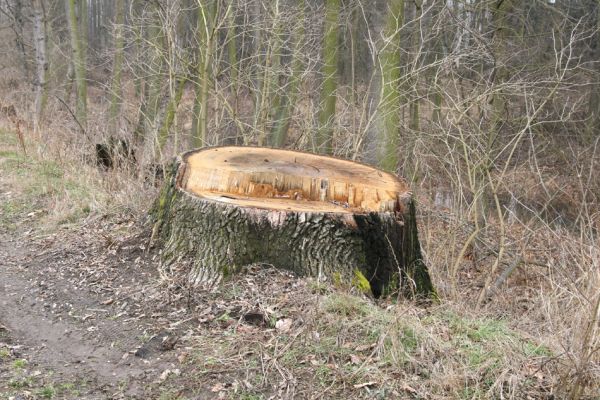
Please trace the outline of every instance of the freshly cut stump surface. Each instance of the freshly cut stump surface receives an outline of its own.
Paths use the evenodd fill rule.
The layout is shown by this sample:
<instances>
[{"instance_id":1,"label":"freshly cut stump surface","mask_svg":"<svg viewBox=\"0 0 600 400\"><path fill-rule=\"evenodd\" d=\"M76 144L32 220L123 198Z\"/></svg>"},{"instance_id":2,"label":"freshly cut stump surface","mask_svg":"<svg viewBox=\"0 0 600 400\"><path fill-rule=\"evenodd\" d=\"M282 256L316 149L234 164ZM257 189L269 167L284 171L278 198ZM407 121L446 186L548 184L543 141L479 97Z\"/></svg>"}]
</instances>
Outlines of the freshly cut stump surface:
<instances>
[{"instance_id":1,"label":"freshly cut stump surface","mask_svg":"<svg viewBox=\"0 0 600 400\"><path fill-rule=\"evenodd\" d=\"M173 163L171 172L151 213L155 223L154 236L158 235L163 245L163 267L166 272L185 275L193 284L213 287L224 277L249 264L264 263L292 270L299 274L327 278L341 284L348 283L377 296L397 290L414 295L426 296L434 292L426 267L422 261L416 226L414 204L407 184L393 175L360 163L301 152L266 148L231 146L199 149L184 154Z\"/></svg>"}]
</instances>

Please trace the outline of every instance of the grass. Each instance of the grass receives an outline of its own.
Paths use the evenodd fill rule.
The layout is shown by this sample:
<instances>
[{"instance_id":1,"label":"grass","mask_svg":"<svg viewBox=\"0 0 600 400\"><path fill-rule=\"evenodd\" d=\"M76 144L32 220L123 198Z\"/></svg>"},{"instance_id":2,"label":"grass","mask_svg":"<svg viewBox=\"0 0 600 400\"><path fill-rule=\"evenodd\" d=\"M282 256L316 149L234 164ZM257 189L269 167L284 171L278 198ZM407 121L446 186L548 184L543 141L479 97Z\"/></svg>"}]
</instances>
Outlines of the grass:
<instances>
[{"instance_id":1,"label":"grass","mask_svg":"<svg viewBox=\"0 0 600 400\"><path fill-rule=\"evenodd\" d=\"M14 145L11 140L11 136L6 132L0 132L0 148L5 149L0 152L0 173L9 178L12 191L6 200L2 202L0 210L0 223L15 230L17 222L27 219L42 220L41 222L54 222L59 225L76 221L86 216L90 212L93 202L93 194L88 186L80 179L75 176L67 174L67 167L52 160L38 159L26 156L21 151L10 149Z\"/></svg>"},{"instance_id":2,"label":"grass","mask_svg":"<svg viewBox=\"0 0 600 400\"><path fill-rule=\"evenodd\" d=\"M12 366L14 369L21 370L27 367L27 360L23 359L18 359L13 361Z\"/></svg>"},{"instance_id":3,"label":"grass","mask_svg":"<svg viewBox=\"0 0 600 400\"><path fill-rule=\"evenodd\" d=\"M238 382L237 389L224 389L232 399L248 394L269 397L269 387L290 385L289 379L293 379L294 392L300 398L315 396L322 392L326 398L454 398L460 399L508 397L507 393L523 393L537 399L547 383L527 374L522 365L547 373L545 363L551 355L548 349L512 329L505 320L488 317L475 317L469 313L443 305L424 309L410 302L386 303L378 304L373 299L330 286L316 293L309 281L282 304L278 312L295 321L302 321L291 330L283 333L271 328L247 330L238 325L221 330L211 328L201 331L192 346L194 353L188 360L188 367L195 372L177 379L186 379L188 388L212 386L209 382ZM246 296L244 285L238 282L237 289L242 299ZM252 390L242 389L248 383ZM216 317L214 327L220 326Z\"/></svg>"},{"instance_id":4,"label":"grass","mask_svg":"<svg viewBox=\"0 0 600 400\"><path fill-rule=\"evenodd\" d=\"M38 395L42 398L48 399L52 399L56 394L56 390L53 385L48 385L38 390Z\"/></svg>"},{"instance_id":5,"label":"grass","mask_svg":"<svg viewBox=\"0 0 600 400\"><path fill-rule=\"evenodd\" d=\"M146 205L147 199L140 200L140 196L144 195L146 191L136 186L135 190L130 190L128 186L138 184L133 180L128 180L126 174L115 173L107 178L92 165L86 165L77 160L65 159L58 160L44 156L24 154L20 149L13 135L7 131L0 130L0 172L10 189L0 203L0 225L14 231L20 223L34 221L40 229L52 229L59 226L76 224L93 213L108 214L116 214L138 210ZM30 143L29 153L32 153L36 143Z\"/></svg>"},{"instance_id":6,"label":"grass","mask_svg":"<svg viewBox=\"0 0 600 400\"><path fill-rule=\"evenodd\" d=\"M9 387L13 388L14 389L19 389L28 388L33 386L33 380L29 377L22 377L18 378L14 378L10 379L8 383Z\"/></svg>"}]
</instances>

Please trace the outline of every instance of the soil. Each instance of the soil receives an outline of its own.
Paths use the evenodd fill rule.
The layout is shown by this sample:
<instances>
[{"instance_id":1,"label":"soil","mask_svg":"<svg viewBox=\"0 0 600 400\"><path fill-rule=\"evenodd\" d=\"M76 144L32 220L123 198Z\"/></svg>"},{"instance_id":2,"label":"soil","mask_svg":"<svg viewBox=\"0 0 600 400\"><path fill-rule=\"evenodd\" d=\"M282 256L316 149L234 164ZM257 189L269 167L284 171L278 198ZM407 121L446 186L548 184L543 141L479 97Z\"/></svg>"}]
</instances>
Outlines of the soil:
<instances>
[{"instance_id":1,"label":"soil","mask_svg":"<svg viewBox=\"0 0 600 400\"><path fill-rule=\"evenodd\" d=\"M0 363L0 396L21 391L22 397L13 398L42 397L105 398L148 398L156 388L153 382L159 382L162 374L177 362L177 355L170 343L174 343L178 334L178 330L168 329L168 325L177 320L161 321L162 313L156 299L158 291L153 285L156 255L145 251L143 236L139 230L132 236L114 234L120 229L136 230L130 222L111 222L105 225L100 221L93 227L80 228L76 232L62 231L38 239L30 232L0 232L0 351L4 350Z\"/></svg>"}]
</instances>

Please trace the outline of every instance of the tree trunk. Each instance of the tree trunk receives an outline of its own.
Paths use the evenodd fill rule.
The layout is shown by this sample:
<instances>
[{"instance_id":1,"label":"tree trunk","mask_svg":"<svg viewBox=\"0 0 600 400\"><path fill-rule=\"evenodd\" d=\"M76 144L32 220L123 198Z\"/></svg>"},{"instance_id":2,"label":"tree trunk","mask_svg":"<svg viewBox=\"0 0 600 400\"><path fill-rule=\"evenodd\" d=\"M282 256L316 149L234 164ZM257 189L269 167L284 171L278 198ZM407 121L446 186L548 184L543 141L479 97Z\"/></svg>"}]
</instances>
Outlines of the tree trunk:
<instances>
[{"instance_id":1,"label":"tree trunk","mask_svg":"<svg viewBox=\"0 0 600 400\"><path fill-rule=\"evenodd\" d=\"M286 95L281 100L279 104L273 129L271 135L271 145L275 147L282 147L285 143L288 133L292 117L292 113L296 104L299 93L302 73L302 48L305 34L304 25L304 4L300 4L298 20L300 21L293 33L294 37L294 44L292 50L290 65L291 65L291 75L285 91Z\"/></svg>"},{"instance_id":2,"label":"tree trunk","mask_svg":"<svg viewBox=\"0 0 600 400\"><path fill-rule=\"evenodd\" d=\"M25 19L23 15L23 5L21 0L15 0L11 5L7 0L6 4L8 12L9 11L13 21L11 29L12 28L15 38L16 45L19 51L19 56L21 59L21 63L23 67L23 75L26 80L30 79L29 68L29 64L26 47L24 29L25 23Z\"/></svg>"},{"instance_id":3,"label":"tree trunk","mask_svg":"<svg viewBox=\"0 0 600 400\"><path fill-rule=\"evenodd\" d=\"M282 25L283 23L279 6L279 0L275 0L272 7L271 25L266 37L265 54L263 68L259 75L259 85L258 100L255 112L255 128L258 133L258 145L263 146L267 144L267 137L268 130L267 125L269 124L272 110L278 110L281 103L280 95L277 89L279 77L281 58L280 52L281 48Z\"/></svg>"},{"instance_id":4,"label":"tree trunk","mask_svg":"<svg viewBox=\"0 0 600 400\"><path fill-rule=\"evenodd\" d=\"M171 273L183 265L186 269L184 274L191 284L213 287L223 278L248 264L267 263L294 271L298 274L329 278L335 282L350 283L377 296L391 293L396 290L408 295L428 296L434 293L427 269L422 260L418 239L414 204L407 185L392 175L362 164L300 152L252 147L216 147L188 152L174 162L167 180L151 212L154 223L153 237L158 237L163 247L163 272Z\"/></svg>"},{"instance_id":5,"label":"tree trunk","mask_svg":"<svg viewBox=\"0 0 600 400\"><path fill-rule=\"evenodd\" d=\"M68 0L69 16L69 23L75 73L75 79L77 92L76 101L76 114L78 121L81 126L86 127L87 111L87 92L86 69L86 63L85 48L87 44L85 38L88 36L84 34L87 24L81 22L83 27L80 34L80 26L78 22L76 10L77 0ZM85 12L86 7L84 6L87 0L83 1L79 1L80 8L79 13L80 19L84 20L88 17Z\"/></svg>"},{"instance_id":6,"label":"tree trunk","mask_svg":"<svg viewBox=\"0 0 600 400\"><path fill-rule=\"evenodd\" d=\"M325 0L325 19L323 49L323 65L322 70L324 75L320 100L320 109L318 119L319 123L316 140L317 151L324 154L333 154L333 132L336 104L337 77L338 73L337 69L338 55L338 41L340 4L340 0Z\"/></svg>"},{"instance_id":7,"label":"tree trunk","mask_svg":"<svg viewBox=\"0 0 600 400\"><path fill-rule=\"evenodd\" d=\"M112 78L111 89L110 120L111 130L111 134L114 135L118 132L118 120L121 108L122 98L121 81L123 57L124 55L124 39L123 32L125 20L126 6L125 0L116 0L115 8L116 7L115 27L114 38L114 54Z\"/></svg>"},{"instance_id":8,"label":"tree trunk","mask_svg":"<svg viewBox=\"0 0 600 400\"><path fill-rule=\"evenodd\" d=\"M590 144L597 137L600 130L600 84L596 83L592 85L589 100L589 119L586 128L586 138ZM594 57L597 59L600 54L600 0L596 0L596 17L595 48ZM600 66L595 64L593 79L594 82L598 82L600 77Z\"/></svg>"},{"instance_id":9,"label":"tree trunk","mask_svg":"<svg viewBox=\"0 0 600 400\"><path fill-rule=\"evenodd\" d=\"M207 129L209 92L211 81L211 67L214 43L213 42L215 33L214 30L215 16L218 15L217 3L211 1L208 5L199 3L197 12L198 60L197 66L198 82L196 89L196 97L194 107L194 116L192 130L193 142L196 147L207 146Z\"/></svg>"},{"instance_id":10,"label":"tree trunk","mask_svg":"<svg viewBox=\"0 0 600 400\"><path fill-rule=\"evenodd\" d=\"M181 77L176 80L175 86L176 87L174 96L170 100L166 109L164 117L159 129L158 134L157 142L158 150L161 151L164 147L169 136L169 131L175 120L176 113L182 97L183 93L185 87L186 79Z\"/></svg>"},{"instance_id":11,"label":"tree trunk","mask_svg":"<svg viewBox=\"0 0 600 400\"><path fill-rule=\"evenodd\" d=\"M399 158L398 153L399 137L401 96L399 82L401 75L400 65L401 61L400 35L404 20L404 0L390 0L384 35L384 42L380 54L382 81L381 99L379 109L381 123L380 132L380 144L381 148L379 160L379 165L383 170L392 171L397 169Z\"/></svg>"},{"instance_id":12,"label":"tree trunk","mask_svg":"<svg viewBox=\"0 0 600 400\"><path fill-rule=\"evenodd\" d=\"M47 53L47 40L46 15L43 0L32 0L32 6L34 17L34 37L36 56L36 70L35 93L35 114L34 129L38 132L47 99L47 72L48 68Z\"/></svg>"}]
</instances>

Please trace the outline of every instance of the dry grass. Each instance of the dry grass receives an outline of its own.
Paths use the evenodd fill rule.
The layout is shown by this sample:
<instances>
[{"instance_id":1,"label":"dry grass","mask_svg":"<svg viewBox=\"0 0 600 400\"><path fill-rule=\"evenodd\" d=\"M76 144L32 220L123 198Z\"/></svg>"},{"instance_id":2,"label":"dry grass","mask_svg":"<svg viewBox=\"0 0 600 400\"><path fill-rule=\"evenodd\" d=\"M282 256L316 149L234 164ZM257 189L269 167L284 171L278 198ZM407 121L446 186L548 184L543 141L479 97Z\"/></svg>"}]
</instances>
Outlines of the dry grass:
<instances>
[{"instance_id":1,"label":"dry grass","mask_svg":"<svg viewBox=\"0 0 600 400\"><path fill-rule=\"evenodd\" d=\"M147 201L152 195L155 189L132 177L125 171L110 171L106 172L98 170L93 162L86 163L72 148L62 149L30 137L26 142L28 153L24 155L13 132L5 128L0 130L0 172L6 177L5 182L11 188L3 202L0 220L15 226L35 222L29 229L46 228L50 229L71 224L78 225L87 219L126 213L138 215L149 205Z\"/></svg>"}]
</instances>

